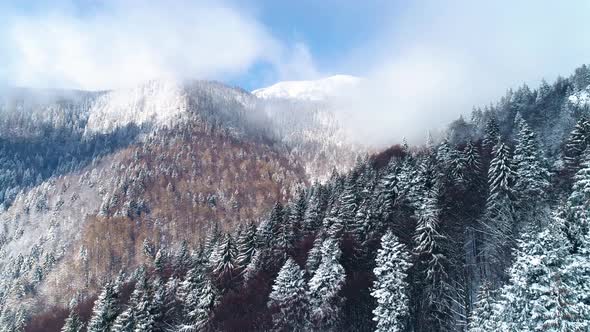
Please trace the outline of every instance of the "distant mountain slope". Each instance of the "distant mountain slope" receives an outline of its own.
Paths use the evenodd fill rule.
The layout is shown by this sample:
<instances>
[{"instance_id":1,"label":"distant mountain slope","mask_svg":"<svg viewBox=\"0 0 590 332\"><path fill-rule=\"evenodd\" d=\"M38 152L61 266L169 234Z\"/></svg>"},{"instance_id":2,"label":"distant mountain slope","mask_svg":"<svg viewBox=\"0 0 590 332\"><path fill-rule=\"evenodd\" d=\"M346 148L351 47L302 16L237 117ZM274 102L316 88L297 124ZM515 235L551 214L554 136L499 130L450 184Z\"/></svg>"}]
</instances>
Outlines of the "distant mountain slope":
<instances>
[{"instance_id":1,"label":"distant mountain slope","mask_svg":"<svg viewBox=\"0 0 590 332\"><path fill-rule=\"evenodd\" d=\"M359 85L362 80L361 78L349 75L334 75L323 79L302 81L287 81L279 82L271 86L254 90L252 93L260 98L267 99L294 99L312 101L323 101L329 98L344 92Z\"/></svg>"}]
</instances>

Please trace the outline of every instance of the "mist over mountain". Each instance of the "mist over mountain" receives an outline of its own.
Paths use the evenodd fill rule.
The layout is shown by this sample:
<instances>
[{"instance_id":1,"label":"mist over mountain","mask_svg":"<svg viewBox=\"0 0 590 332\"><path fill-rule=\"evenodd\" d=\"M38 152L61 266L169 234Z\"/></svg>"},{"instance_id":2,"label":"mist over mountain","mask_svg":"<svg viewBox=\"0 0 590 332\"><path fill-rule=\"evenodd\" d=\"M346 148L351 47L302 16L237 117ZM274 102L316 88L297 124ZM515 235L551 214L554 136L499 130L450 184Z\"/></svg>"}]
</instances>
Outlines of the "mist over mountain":
<instances>
[{"instance_id":1,"label":"mist over mountain","mask_svg":"<svg viewBox=\"0 0 590 332\"><path fill-rule=\"evenodd\" d=\"M572 75L531 89L526 85L506 93L498 102L472 111L469 118L461 116L427 144L408 145L405 141L382 150L371 144L358 144L341 117L352 110L339 108L340 96L359 90L364 80L342 75L317 81L283 82L251 93L211 81L153 80L132 88L96 92L11 88L2 91L0 107L0 275L2 279L0 325L6 330L55 330L81 323L90 331L106 328L118 331L127 325L142 330L352 330L394 329L424 331L521 329L536 324L534 315L517 301L532 303L560 326L585 329L588 323L586 229L589 122L590 69L583 65ZM555 313L555 294L567 294L573 310L567 317ZM554 278L562 278L561 293L551 291ZM546 291L528 285L546 283Z\"/></svg>"}]
</instances>

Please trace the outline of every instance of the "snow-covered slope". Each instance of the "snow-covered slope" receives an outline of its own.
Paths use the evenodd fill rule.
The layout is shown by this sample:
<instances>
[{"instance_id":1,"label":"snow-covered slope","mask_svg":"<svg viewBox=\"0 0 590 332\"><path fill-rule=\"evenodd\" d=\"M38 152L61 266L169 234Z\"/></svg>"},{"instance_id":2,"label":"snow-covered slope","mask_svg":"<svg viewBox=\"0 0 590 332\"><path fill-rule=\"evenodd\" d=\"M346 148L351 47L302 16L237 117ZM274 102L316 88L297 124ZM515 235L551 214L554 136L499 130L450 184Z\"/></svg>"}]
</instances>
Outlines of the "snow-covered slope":
<instances>
[{"instance_id":1,"label":"snow-covered slope","mask_svg":"<svg viewBox=\"0 0 590 332\"><path fill-rule=\"evenodd\" d=\"M337 75L317 80L287 81L280 82L268 87L255 90L252 93L258 97L264 99L297 99L313 101L320 101L335 96L359 85L362 79L358 77L347 75Z\"/></svg>"}]
</instances>

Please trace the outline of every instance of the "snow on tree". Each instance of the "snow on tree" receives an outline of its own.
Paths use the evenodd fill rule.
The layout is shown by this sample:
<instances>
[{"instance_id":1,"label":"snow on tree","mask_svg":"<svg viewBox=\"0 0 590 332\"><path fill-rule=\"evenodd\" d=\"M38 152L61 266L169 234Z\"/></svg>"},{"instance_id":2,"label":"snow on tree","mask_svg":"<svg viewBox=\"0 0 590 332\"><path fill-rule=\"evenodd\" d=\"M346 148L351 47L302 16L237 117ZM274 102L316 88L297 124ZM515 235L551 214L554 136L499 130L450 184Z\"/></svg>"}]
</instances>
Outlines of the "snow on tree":
<instances>
[{"instance_id":1,"label":"snow on tree","mask_svg":"<svg viewBox=\"0 0 590 332\"><path fill-rule=\"evenodd\" d=\"M493 157L488 172L489 194L486 203L485 211L481 221L480 229L484 235L484 243L483 250L487 264L487 268L486 272L489 278L496 276L503 276L506 265L510 260L510 250L513 245L515 225L513 208L511 197L512 193L513 173L512 166L510 160L508 147L503 142L498 142L494 148L492 153Z\"/></svg>"},{"instance_id":2,"label":"snow on tree","mask_svg":"<svg viewBox=\"0 0 590 332\"><path fill-rule=\"evenodd\" d=\"M308 283L308 299L310 311L310 320L312 329L324 331L337 331L340 318L340 313L344 300L340 294L345 281L345 271L339 261L341 255L341 251L336 240L329 238L323 242L321 263Z\"/></svg>"},{"instance_id":3,"label":"snow on tree","mask_svg":"<svg viewBox=\"0 0 590 332\"><path fill-rule=\"evenodd\" d=\"M586 151L581 167L575 175L573 188L567 202L567 221L566 225L568 230L568 237L572 240L575 250L587 239L590 228L590 147Z\"/></svg>"},{"instance_id":4,"label":"snow on tree","mask_svg":"<svg viewBox=\"0 0 590 332\"><path fill-rule=\"evenodd\" d=\"M490 283L486 281L481 284L477 296L477 301L475 302L475 306L469 320L468 331L471 332L485 332L498 330L497 322L492 319L492 315L494 314L495 307L494 299Z\"/></svg>"},{"instance_id":5,"label":"snow on tree","mask_svg":"<svg viewBox=\"0 0 590 332\"><path fill-rule=\"evenodd\" d=\"M373 311L373 320L377 322L376 331L383 332L389 332L404 331L405 327L405 321L409 314L409 299L408 297L409 285L406 280L407 276L407 272L411 265L409 256L404 245L400 243L398 238L389 230L381 239L381 249L378 250L376 260L376 266L373 271L376 277L371 294L377 300L377 306Z\"/></svg>"},{"instance_id":6,"label":"snow on tree","mask_svg":"<svg viewBox=\"0 0 590 332\"><path fill-rule=\"evenodd\" d=\"M546 163L541 150L537 141L535 133L529 127L525 120L520 119L518 126L520 129L517 135L517 143L514 151L513 162L515 170L514 192L517 197L517 204L522 211L527 211L526 216L533 218L538 218L537 211L542 199L530 200L530 197L544 197L545 193L549 186L549 173L546 167Z\"/></svg>"},{"instance_id":7,"label":"snow on tree","mask_svg":"<svg viewBox=\"0 0 590 332\"><path fill-rule=\"evenodd\" d=\"M322 249L324 238L319 233L314 240L313 247L309 250L305 267L308 275L312 275L316 271L319 266L321 262L322 256Z\"/></svg>"},{"instance_id":8,"label":"snow on tree","mask_svg":"<svg viewBox=\"0 0 590 332\"><path fill-rule=\"evenodd\" d=\"M108 282L103 289L96 301L93 310L92 316L88 324L88 332L105 332L110 331L117 316L119 309L118 296L119 298L119 285L115 282Z\"/></svg>"},{"instance_id":9,"label":"snow on tree","mask_svg":"<svg viewBox=\"0 0 590 332\"><path fill-rule=\"evenodd\" d=\"M247 267L251 260L256 250L256 246L257 242L256 237L256 225L251 220L246 227L246 229L242 232L237 240L237 253L236 262L239 269L243 271Z\"/></svg>"},{"instance_id":10,"label":"snow on tree","mask_svg":"<svg viewBox=\"0 0 590 332\"><path fill-rule=\"evenodd\" d=\"M218 282L223 285L228 285L236 275L237 271L237 266L236 262L237 256L237 250L233 239L230 234L226 234L217 246L211 256L210 261L212 272Z\"/></svg>"},{"instance_id":11,"label":"snow on tree","mask_svg":"<svg viewBox=\"0 0 590 332\"><path fill-rule=\"evenodd\" d=\"M590 144L590 120L583 115L577 122L568 139L564 151L564 162L567 169L571 172L576 172L583 157L585 151Z\"/></svg>"},{"instance_id":12,"label":"snow on tree","mask_svg":"<svg viewBox=\"0 0 590 332\"><path fill-rule=\"evenodd\" d=\"M299 266L292 258L289 258L283 266L274 281L271 292L269 296L268 307L272 310L273 331L305 331L307 327L307 308L306 304L304 271Z\"/></svg>"},{"instance_id":13,"label":"snow on tree","mask_svg":"<svg viewBox=\"0 0 590 332\"><path fill-rule=\"evenodd\" d=\"M217 289L209 278L207 278L202 282L202 287L193 289L190 294L186 297L184 304L185 310L185 315L184 322L176 329L181 332L193 332L206 330L214 315L214 310L217 305L219 296Z\"/></svg>"},{"instance_id":14,"label":"snow on tree","mask_svg":"<svg viewBox=\"0 0 590 332\"><path fill-rule=\"evenodd\" d=\"M66 319L64 325L61 330L61 332L80 332L84 329L84 324L77 313L74 309L71 309L69 316Z\"/></svg>"},{"instance_id":15,"label":"snow on tree","mask_svg":"<svg viewBox=\"0 0 590 332\"><path fill-rule=\"evenodd\" d=\"M439 221L440 210L437 197L438 195L437 187L425 192L422 204L417 211L418 219L415 231L414 238L415 246L413 251L418 261L418 269L423 277L422 297L420 307L422 318L427 324L431 324L433 329L444 330L448 328L452 304L452 297L455 293L449 283L447 270L448 260L444 247L444 243L447 239L439 230Z\"/></svg>"},{"instance_id":16,"label":"snow on tree","mask_svg":"<svg viewBox=\"0 0 590 332\"><path fill-rule=\"evenodd\" d=\"M320 220L322 215L322 210L320 192L320 185L316 184L311 190L311 194L303 216L303 233L307 235L311 234L317 230L320 224Z\"/></svg>"},{"instance_id":17,"label":"snow on tree","mask_svg":"<svg viewBox=\"0 0 590 332\"><path fill-rule=\"evenodd\" d=\"M590 306L588 302L588 292L590 285L590 261L587 254L572 254L571 244L568 240L564 231L564 220L555 214L547 228L535 236L527 236L528 241L521 241L517 251L515 263L509 270L510 279L509 283L500 289L499 299L495 305L493 313L487 319L477 323L482 328L494 322L500 322L500 331L587 331L590 327Z\"/></svg>"},{"instance_id":18,"label":"snow on tree","mask_svg":"<svg viewBox=\"0 0 590 332\"><path fill-rule=\"evenodd\" d=\"M500 133L498 123L495 117L490 117L487 122L485 126L483 139L482 144L484 150L490 152L497 143L500 137Z\"/></svg>"}]
</instances>

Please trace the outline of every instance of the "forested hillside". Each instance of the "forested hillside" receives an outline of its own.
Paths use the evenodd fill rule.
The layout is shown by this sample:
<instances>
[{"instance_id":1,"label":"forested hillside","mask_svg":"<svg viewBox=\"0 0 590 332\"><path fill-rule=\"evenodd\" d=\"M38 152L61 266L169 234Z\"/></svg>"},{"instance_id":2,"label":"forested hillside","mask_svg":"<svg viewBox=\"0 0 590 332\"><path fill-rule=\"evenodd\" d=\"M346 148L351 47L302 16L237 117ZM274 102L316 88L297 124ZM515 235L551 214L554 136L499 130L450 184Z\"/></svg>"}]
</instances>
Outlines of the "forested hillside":
<instances>
[{"instance_id":1,"label":"forested hillside","mask_svg":"<svg viewBox=\"0 0 590 332\"><path fill-rule=\"evenodd\" d=\"M4 306L1 325L8 331L19 330L108 331L579 331L590 330L590 122L589 117L590 69L584 65L571 76L533 90L525 86L509 92L497 103L483 109L475 109L470 120L462 118L451 124L444 139L413 148L404 143L361 159L350 171L332 174L328 181L300 187L295 193L277 201L257 225L247 212L229 223L237 227L211 227L200 241L181 241L177 233L147 234L133 250L142 257L134 271L123 271L103 282L101 291L94 297L79 291L68 305L49 306L32 315ZM145 201L158 201L156 215L182 219L181 211L193 211L182 196L187 174L169 165L168 159L183 153L164 154L157 166L179 174L169 190L164 177L145 188ZM100 225L102 218L142 220L142 204L123 206L106 198L92 225ZM153 161L142 157L146 148L128 152L135 170L149 180ZM22 258L11 273L29 273ZM111 241L92 249L100 254L100 247L113 246ZM198 160L206 160L207 154L200 151ZM106 234L120 231L115 227Z\"/></svg>"}]
</instances>

